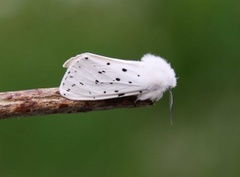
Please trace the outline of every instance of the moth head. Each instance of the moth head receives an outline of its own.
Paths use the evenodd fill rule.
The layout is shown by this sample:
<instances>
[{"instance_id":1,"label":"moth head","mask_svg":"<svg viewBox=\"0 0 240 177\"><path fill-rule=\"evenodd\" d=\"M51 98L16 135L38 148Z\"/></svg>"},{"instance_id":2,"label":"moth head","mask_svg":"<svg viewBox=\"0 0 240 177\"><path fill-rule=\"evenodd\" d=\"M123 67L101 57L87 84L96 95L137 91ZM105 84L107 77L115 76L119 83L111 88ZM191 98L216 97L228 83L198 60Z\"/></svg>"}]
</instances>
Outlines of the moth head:
<instances>
[{"instance_id":1,"label":"moth head","mask_svg":"<svg viewBox=\"0 0 240 177\"><path fill-rule=\"evenodd\" d=\"M167 70L164 71L165 77L165 83L164 83L166 88L169 90L170 90L175 87L176 87L177 81L175 73L175 71L171 68L170 64L166 63L168 64L168 67L164 68Z\"/></svg>"}]
</instances>

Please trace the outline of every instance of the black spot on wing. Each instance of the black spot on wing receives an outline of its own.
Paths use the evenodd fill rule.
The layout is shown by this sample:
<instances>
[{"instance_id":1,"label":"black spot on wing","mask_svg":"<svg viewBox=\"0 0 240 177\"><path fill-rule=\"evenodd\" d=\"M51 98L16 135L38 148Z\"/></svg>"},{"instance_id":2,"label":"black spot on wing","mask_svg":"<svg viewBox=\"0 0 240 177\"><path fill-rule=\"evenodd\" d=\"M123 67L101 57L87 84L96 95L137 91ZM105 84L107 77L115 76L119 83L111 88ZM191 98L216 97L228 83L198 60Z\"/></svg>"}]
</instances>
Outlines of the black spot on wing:
<instances>
[{"instance_id":1,"label":"black spot on wing","mask_svg":"<svg viewBox=\"0 0 240 177\"><path fill-rule=\"evenodd\" d=\"M128 70L124 68L123 69L122 67L122 71L125 72Z\"/></svg>"},{"instance_id":2,"label":"black spot on wing","mask_svg":"<svg viewBox=\"0 0 240 177\"><path fill-rule=\"evenodd\" d=\"M118 93L118 97L120 97L126 95L123 93L119 94Z\"/></svg>"}]
</instances>

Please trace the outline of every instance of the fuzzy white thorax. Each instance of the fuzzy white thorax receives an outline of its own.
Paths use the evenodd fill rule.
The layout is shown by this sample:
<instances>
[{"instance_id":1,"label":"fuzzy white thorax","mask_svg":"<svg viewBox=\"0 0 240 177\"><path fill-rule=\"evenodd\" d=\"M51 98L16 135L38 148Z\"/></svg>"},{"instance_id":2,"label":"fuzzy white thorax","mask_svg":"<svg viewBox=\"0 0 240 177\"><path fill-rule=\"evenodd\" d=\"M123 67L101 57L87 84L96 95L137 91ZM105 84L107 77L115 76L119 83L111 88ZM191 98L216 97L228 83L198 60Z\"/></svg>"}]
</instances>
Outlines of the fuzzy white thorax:
<instances>
[{"instance_id":1,"label":"fuzzy white thorax","mask_svg":"<svg viewBox=\"0 0 240 177\"><path fill-rule=\"evenodd\" d=\"M142 71L143 73L144 87L149 91L138 95L138 100L144 100L149 99L153 101L156 101L160 99L165 91L169 89L174 88L176 85L176 79L174 70L172 69L170 64L164 59L158 56L156 56L151 54L147 54L142 57L141 61L143 62L143 67Z\"/></svg>"}]
</instances>

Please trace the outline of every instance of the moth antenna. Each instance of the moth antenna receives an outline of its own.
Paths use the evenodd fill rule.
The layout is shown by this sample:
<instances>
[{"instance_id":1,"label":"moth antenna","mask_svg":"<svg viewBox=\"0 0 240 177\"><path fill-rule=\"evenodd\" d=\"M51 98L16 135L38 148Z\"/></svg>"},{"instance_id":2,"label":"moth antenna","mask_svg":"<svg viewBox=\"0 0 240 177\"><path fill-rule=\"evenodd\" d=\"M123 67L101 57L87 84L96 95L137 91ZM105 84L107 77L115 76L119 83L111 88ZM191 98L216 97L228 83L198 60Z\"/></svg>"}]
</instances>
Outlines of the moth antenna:
<instances>
[{"instance_id":1,"label":"moth antenna","mask_svg":"<svg viewBox=\"0 0 240 177\"><path fill-rule=\"evenodd\" d=\"M173 112L172 114L173 110L173 103L174 99L173 101L173 95L171 89L169 89L169 97L170 111L170 124L173 125L173 121L172 116Z\"/></svg>"}]
</instances>

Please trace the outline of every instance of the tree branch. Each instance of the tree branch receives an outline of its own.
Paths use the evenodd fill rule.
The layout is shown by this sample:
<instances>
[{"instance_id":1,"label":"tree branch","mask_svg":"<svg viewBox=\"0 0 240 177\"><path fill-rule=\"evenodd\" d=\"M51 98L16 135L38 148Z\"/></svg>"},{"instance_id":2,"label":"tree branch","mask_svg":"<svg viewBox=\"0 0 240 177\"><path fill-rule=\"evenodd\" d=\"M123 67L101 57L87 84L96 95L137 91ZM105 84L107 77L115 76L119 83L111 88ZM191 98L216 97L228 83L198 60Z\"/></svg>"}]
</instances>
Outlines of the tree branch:
<instances>
[{"instance_id":1,"label":"tree branch","mask_svg":"<svg viewBox=\"0 0 240 177\"><path fill-rule=\"evenodd\" d=\"M76 101L67 99L61 96L57 88L43 88L41 89L25 90L21 91L7 92L0 92L0 119L3 119L15 117L23 117L27 116L53 114L68 113L85 112L99 110L105 110L119 108L126 108L139 107L143 106L152 105L152 102L148 100L144 101L139 101L135 103L136 99L136 96L118 98L114 99L103 100L93 101Z\"/></svg>"}]
</instances>

